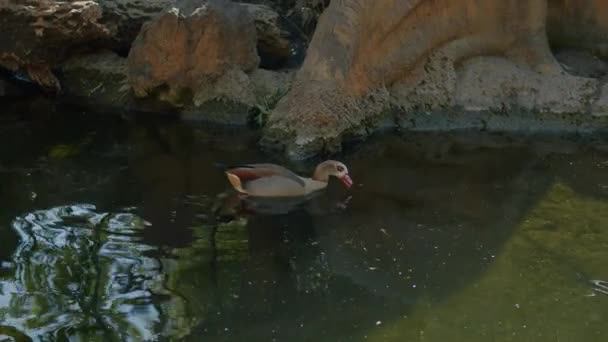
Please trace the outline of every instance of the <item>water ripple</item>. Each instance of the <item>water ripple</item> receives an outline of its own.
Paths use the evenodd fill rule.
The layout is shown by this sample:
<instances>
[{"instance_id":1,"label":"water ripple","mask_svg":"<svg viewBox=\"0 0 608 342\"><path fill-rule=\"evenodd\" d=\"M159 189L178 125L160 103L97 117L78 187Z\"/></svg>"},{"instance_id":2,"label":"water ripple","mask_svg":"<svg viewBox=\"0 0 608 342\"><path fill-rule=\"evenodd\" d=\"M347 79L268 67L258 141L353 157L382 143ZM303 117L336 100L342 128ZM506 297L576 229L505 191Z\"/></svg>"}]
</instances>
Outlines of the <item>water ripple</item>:
<instances>
[{"instance_id":1,"label":"water ripple","mask_svg":"<svg viewBox=\"0 0 608 342\"><path fill-rule=\"evenodd\" d=\"M152 340L158 338L155 332L162 330L161 309L159 302L151 300L153 296L167 294L163 286L162 260L147 256L146 252L155 250L154 246L144 244L139 233L149 224L132 213L98 213L93 205L79 204L58 207L29 213L14 219L12 226L19 236L21 241L13 256L14 278L9 280L0 279L0 320L38 340L54 339L60 336L76 336L86 339L93 336L103 336L105 340Z\"/></svg>"}]
</instances>

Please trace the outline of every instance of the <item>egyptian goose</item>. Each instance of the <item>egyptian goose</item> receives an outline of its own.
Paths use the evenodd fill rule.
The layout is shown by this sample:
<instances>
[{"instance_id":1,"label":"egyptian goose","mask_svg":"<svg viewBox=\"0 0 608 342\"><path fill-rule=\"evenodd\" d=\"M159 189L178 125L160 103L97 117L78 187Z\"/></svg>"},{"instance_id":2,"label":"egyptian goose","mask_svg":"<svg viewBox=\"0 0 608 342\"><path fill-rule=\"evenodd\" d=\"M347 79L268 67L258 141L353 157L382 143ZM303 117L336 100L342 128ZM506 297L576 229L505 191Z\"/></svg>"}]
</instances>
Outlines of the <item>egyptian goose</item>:
<instances>
[{"instance_id":1,"label":"egyptian goose","mask_svg":"<svg viewBox=\"0 0 608 342\"><path fill-rule=\"evenodd\" d=\"M241 165L227 169L225 172L233 188L240 193L252 196L273 197L285 197L304 196L323 189L327 187L330 176L334 176L340 180L346 188L350 188L353 183L349 175L347 167L343 163L332 160L327 160L317 165L312 178L304 178L281 166L273 164L251 164Z\"/></svg>"}]
</instances>

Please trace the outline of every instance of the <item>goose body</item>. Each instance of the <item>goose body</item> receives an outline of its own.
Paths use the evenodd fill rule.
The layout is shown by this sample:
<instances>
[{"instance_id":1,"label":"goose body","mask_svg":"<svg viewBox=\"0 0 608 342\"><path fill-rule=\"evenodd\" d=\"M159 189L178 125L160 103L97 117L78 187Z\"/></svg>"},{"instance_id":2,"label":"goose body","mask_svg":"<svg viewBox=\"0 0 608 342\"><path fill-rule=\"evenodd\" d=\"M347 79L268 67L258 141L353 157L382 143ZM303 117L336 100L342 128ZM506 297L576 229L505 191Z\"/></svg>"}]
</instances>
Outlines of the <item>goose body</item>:
<instances>
[{"instance_id":1,"label":"goose body","mask_svg":"<svg viewBox=\"0 0 608 342\"><path fill-rule=\"evenodd\" d=\"M234 189L240 193L252 196L275 197L287 197L304 196L323 189L327 187L330 176L336 176L348 189L352 185L352 181L344 164L336 161L329 160L319 164L311 178L302 177L281 165L263 163L259 164L247 164L229 168L225 172L229 181Z\"/></svg>"}]
</instances>

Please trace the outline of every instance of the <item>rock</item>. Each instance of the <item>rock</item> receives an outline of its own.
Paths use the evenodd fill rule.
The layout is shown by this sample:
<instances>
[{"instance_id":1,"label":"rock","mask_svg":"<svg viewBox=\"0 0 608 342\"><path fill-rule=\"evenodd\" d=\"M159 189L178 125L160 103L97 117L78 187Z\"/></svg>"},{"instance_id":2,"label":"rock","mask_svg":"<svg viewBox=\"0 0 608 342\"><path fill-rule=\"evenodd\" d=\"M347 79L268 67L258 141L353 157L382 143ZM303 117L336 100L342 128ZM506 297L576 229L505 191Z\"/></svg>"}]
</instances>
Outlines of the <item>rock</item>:
<instances>
[{"instance_id":1,"label":"rock","mask_svg":"<svg viewBox=\"0 0 608 342\"><path fill-rule=\"evenodd\" d=\"M3 28L3 38L0 42L0 66L13 71L21 69L27 72L31 80L48 90L60 91L62 87L52 71L75 50L94 50L98 48L111 48L117 51L127 52L133 40L139 31L142 24L161 12L165 8L175 4L178 0L117 0L71 1L47 0L43 1L31 0L2 0L0 4L0 24Z\"/></svg>"},{"instance_id":2,"label":"rock","mask_svg":"<svg viewBox=\"0 0 608 342\"><path fill-rule=\"evenodd\" d=\"M111 32L109 47L118 50L127 52L140 30L142 25L156 16L166 9L176 5L180 0L96 0L103 10L103 16L100 22Z\"/></svg>"},{"instance_id":3,"label":"rock","mask_svg":"<svg viewBox=\"0 0 608 342\"><path fill-rule=\"evenodd\" d=\"M0 66L12 71L24 71L29 79L47 90L57 92L61 91L61 85L55 74L57 67L73 54L87 53L102 49L111 49L121 54L127 54L143 23L151 20L167 9L180 5L190 19L182 19L195 27L194 18L198 17L199 22L205 21L206 16L202 12L218 12L208 17L217 16L221 22L227 23L220 31L222 36L211 38L215 33L204 34L209 39L219 41L224 39L226 35L232 37L229 44L225 41L221 50L217 50L218 56L234 55L235 51L248 49L247 44L255 43L249 17L254 16L256 29L260 36L258 48L264 59L264 66L275 68L283 66L290 57L289 32L285 23L277 13L268 6L248 4L234 4L224 1L147 0L103 0L71 1L49 0L42 1L30 0L2 0L0 4L0 25L4 28L3 38L0 42ZM259 59L250 51L242 57L249 60L244 64L250 63L245 69L253 69ZM194 16L190 15L196 6L208 8ZM239 33L228 32L230 26ZM227 63L237 62L232 56ZM221 61L222 57L216 57L215 61ZM201 32L192 34L201 36Z\"/></svg>"},{"instance_id":4,"label":"rock","mask_svg":"<svg viewBox=\"0 0 608 342\"><path fill-rule=\"evenodd\" d=\"M572 76L567 74L547 75L541 75L527 68L518 66L506 59L497 57L479 57L465 63L459 72L458 87L455 95L454 104L470 111L507 111L523 109L529 111L557 113L587 113L592 98L597 90L598 81L594 79Z\"/></svg>"},{"instance_id":5,"label":"rock","mask_svg":"<svg viewBox=\"0 0 608 342\"><path fill-rule=\"evenodd\" d=\"M168 101L177 105L184 105L193 94L199 93L198 98L213 98L213 84L228 74L228 83L243 78L242 73L254 71L260 62L256 50L256 34L253 20L244 8L236 4L219 0L210 0L205 2L191 11L174 8L165 12L153 20L145 24L133 44L128 57L128 68L129 82L137 96L144 97L156 93ZM200 94L199 89L203 89L210 94Z\"/></svg>"},{"instance_id":6,"label":"rock","mask_svg":"<svg viewBox=\"0 0 608 342\"><path fill-rule=\"evenodd\" d=\"M127 76L127 63L126 58L119 57L116 53L109 51L102 51L97 53L82 55L76 55L66 61L61 67L62 75L61 80L64 86L65 95L69 97L85 103L90 106L113 108L119 108L123 109L131 104L131 94Z\"/></svg>"},{"instance_id":7,"label":"rock","mask_svg":"<svg viewBox=\"0 0 608 342\"><path fill-rule=\"evenodd\" d=\"M249 74L236 70L230 70L213 84L207 84L197 90L193 97L193 104L187 106L183 109L181 117L187 120L201 120L234 125L245 125L253 119L260 125L265 121L268 113L275 107L277 103L287 92L290 86L293 76L293 72L280 72L261 69L257 69ZM252 111L258 113L252 118Z\"/></svg>"},{"instance_id":8,"label":"rock","mask_svg":"<svg viewBox=\"0 0 608 342\"><path fill-rule=\"evenodd\" d=\"M455 70L454 61L451 57L439 52L430 55L426 63L412 71L410 79L406 82L397 82L390 88L391 104L406 112L415 111L429 111L449 107L452 103L454 94L457 87L457 75Z\"/></svg>"},{"instance_id":9,"label":"rock","mask_svg":"<svg viewBox=\"0 0 608 342\"><path fill-rule=\"evenodd\" d=\"M270 113L261 142L262 146L285 153L289 158L294 160L311 158L320 152L331 153L340 152L343 140L347 137L357 139L368 134L370 128L376 127L381 118L384 105L388 103L386 94L379 92L364 98L359 98L337 87L332 82L317 82L305 87L298 85L297 75L288 94L279 101L275 109Z\"/></svg>"},{"instance_id":10,"label":"rock","mask_svg":"<svg viewBox=\"0 0 608 342\"><path fill-rule=\"evenodd\" d=\"M99 108L125 108L151 112L178 112L183 119L211 121L232 124L246 124L254 111L266 112L272 109L276 103L288 90L293 73L256 69L258 58L255 51L255 32L252 32L253 22L244 6L218 1L208 1L200 7L171 9L144 26L128 58L123 58L111 51L105 51L75 55L61 65L60 74L66 97Z\"/></svg>"},{"instance_id":11,"label":"rock","mask_svg":"<svg viewBox=\"0 0 608 342\"><path fill-rule=\"evenodd\" d=\"M254 20L256 28L258 40L257 46L261 61L261 67L271 69L275 69L285 64L291 55L290 42L291 34L287 28L287 26L278 13L268 6L256 4L242 4Z\"/></svg>"},{"instance_id":12,"label":"rock","mask_svg":"<svg viewBox=\"0 0 608 342\"><path fill-rule=\"evenodd\" d=\"M361 129L363 123L380 113L369 112L366 97L380 93L397 84L420 85L419 70L433 53L442 53L448 60L463 61L480 55L501 54L540 73L557 74L563 71L550 51L545 31L546 0L459 0L448 3L428 0L395 0L381 1L346 0L332 1L321 17L303 63L288 97L289 105L279 105L271 115L265 134L283 137L278 139L262 139L271 142L271 146L284 145L286 155L298 158L316 149L320 152L339 151L342 138ZM322 128L313 135L309 134L310 127ZM328 92L334 95L318 94L314 92ZM311 101L330 101L325 104ZM372 108L383 108L372 103Z\"/></svg>"},{"instance_id":13,"label":"rock","mask_svg":"<svg viewBox=\"0 0 608 342\"><path fill-rule=\"evenodd\" d=\"M608 74L608 63L602 60L590 52L590 51L566 49L555 52L556 58L561 64L567 72L573 75L585 77L601 78Z\"/></svg>"},{"instance_id":14,"label":"rock","mask_svg":"<svg viewBox=\"0 0 608 342\"><path fill-rule=\"evenodd\" d=\"M608 117L608 84L604 84L600 90L598 99L593 103L591 111L594 116L603 117Z\"/></svg>"},{"instance_id":15,"label":"rock","mask_svg":"<svg viewBox=\"0 0 608 342\"><path fill-rule=\"evenodd\" d=\"M135 41L128 57L128 78L136 96L144 98L154 98L173 105L181 114L182 118L190 120L202 120L233 124L245 124L250 119L252 110L261 107L264 99L271 93L284 94L281 90L286 88L291 78L281 73L256 70L260 60L255 47L257 42L254 21L246 6L218 0L200 2L197 6L185 6L168 10L150 22L145 24Z\"/></svg>"},{"instance_id":16,"label":"rock","mask_svg":"<svg viewBox=\"0 0 608 342\"><path fill-rule=\"evenodd\" d=\"M259 107L263 109L273 107L280 96L284 95L289 87L293 73L289 72L279 72L259 69L248 74L232 69L211 84L203 85L213 85L213 89L202 87L192 94L192 102L177 108L161 103L158 98L135 99L128 82L127 59L109 51L73 56L61 65L60 79L64 87L64 94L69 100L97 108L120 109L131 109L144 112L180 112L183 119L191 120L202 120L228 124L245 125L250 119L250 110Z\"/></svg>"},{"instance_id":17,"label":"rock","mask_svg":"<svg viewBox=\"0 0 608 342\"><path fill-rule=\"evenodd\" d=\"M14 71L22 68L28 72L31 79L43 87L48 89L57 91L61 88L57 79L50 69L64 58L68 50L80 44L84 44L109 37L111 32L99 22L102 16L102 8L94 1L63 1L5 0L0 3L0 25L3 29L0 45L0 66Z\"/></svg>"},{"instance_id":18,"label":"rock","mask_svg":"<svg viewBox=\"0 0 608 342\"><path fill-rule=\"evenodd\" d=\"M257 103L268 101L267 97L281 97L287 93L293 80L294 72L278 72L262 69L257 69L249 75L253 88L253 92Z\"/></svg>"}]
</instances>

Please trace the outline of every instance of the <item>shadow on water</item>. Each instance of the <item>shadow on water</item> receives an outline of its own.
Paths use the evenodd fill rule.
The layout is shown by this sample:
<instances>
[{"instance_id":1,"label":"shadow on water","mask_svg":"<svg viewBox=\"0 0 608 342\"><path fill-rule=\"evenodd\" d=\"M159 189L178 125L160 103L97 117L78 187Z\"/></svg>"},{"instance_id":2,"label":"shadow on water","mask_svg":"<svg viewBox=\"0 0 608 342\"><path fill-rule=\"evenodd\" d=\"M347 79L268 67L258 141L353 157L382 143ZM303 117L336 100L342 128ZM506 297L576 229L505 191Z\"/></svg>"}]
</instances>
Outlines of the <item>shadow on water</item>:
<instances>
[{"instance_id":1,"label":"shadow on water","mask_svg":"<svg viewBox=\"0 0 608 342\"><path fill-rule=\"evenodd\" d=\"M71 113L31 122L4 123L0 147L0 170L3 178L0 197L0 321L0 338L55 340L242 340L252 341L285 340L480 340L510 341L514 335L543 340L576 336L589 340L608 336L601 323L608 313L600 290L594 298L591 280L608 280L605 270L608 214L608 145L605 140L585 141L555 137L510 137L493 134L383 135L341 157L349 166L356 186L349 192L333 181L327 191L303 202L242 200L230 193L224 175L214 167L215 162L285 161L261 154L255 147L256 134L231 129L108 116L100 118ZM592 313L592 317L578 323L570 317L554 316L560 311L571 314ZM516 313L508 311L526 298L528 307ZM305 174L315 165L288 164ZM553 334L557 324L569 328Z\"/></svg>"}]
</instances>

